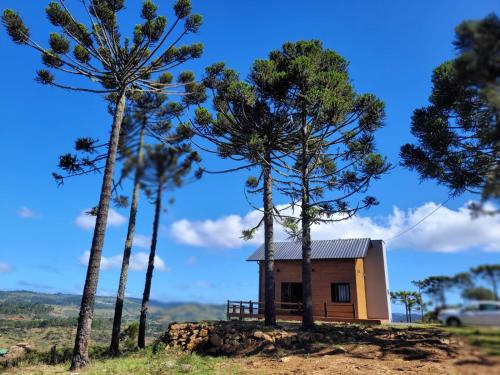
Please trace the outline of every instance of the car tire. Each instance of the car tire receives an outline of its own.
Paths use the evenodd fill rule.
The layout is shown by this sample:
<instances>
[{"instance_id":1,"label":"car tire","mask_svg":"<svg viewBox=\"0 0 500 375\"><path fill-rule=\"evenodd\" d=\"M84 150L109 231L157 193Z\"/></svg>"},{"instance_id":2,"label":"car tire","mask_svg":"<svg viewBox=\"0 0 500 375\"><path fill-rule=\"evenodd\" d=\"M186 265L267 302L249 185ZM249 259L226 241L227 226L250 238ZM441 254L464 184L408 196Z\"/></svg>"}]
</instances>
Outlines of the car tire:
<instances>
[{"instance_id":1,"label":"car tire","mask_svg":"<svg viewBox=\"0 0 500 375\"><path fill-rule=\"evenodd\" d=\"M446 322L447 326L454 327L459 327L461 324L460 320L458 318L452 317L450 318L448 318Z\"/></svg>"}]
</instances>

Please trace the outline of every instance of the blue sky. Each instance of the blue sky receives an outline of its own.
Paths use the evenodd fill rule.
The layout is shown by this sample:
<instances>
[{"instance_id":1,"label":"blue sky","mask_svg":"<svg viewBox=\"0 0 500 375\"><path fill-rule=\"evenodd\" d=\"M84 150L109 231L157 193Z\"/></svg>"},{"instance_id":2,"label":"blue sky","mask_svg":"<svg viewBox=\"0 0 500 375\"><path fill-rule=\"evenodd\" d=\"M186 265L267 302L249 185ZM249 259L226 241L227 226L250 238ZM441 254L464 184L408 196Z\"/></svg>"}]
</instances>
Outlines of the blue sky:
<instances>
[{"instance_id":1,"label":"blue sky","mask_svg":"<svg viewBox=\"0 0 500 375\"><path fill-rule=\"evenodd\" d=\"M399 147L412 139L409 129L412 111L427 103L432 69L454 54L452 44L454 27L464 19L480 18L499 8L494 0L388 1L302 1L194 1L193 8L204 16L204 26L194 39L205 43L205 53L201 59L184 67L200 75L205 65L222 60L244 77L254 59L266 57L269 51L279 48L283 42L314 38L321 39L326 47L335 50L350 61L350 72L354 85L359 92L372 92L385 101L387 112L386 126L376 134L379 148L396 167L388 176L373 184L371 191L382 203L350 223L313 229L314 238L331 238L360 235L388 240L388 261L391 290L410 288L410 281L434 274L452 274L482 263L498 263L500 248L500 223L498 218L471 221L462 206L473 197L465 195L451 201L407 235L390 240L433 210L447 198L447 191L433 182L420 182L418 176L397 166ZM0 288L81 293L85 275L84 254L90 247L92 231L86 217L78 219L82 211L96 203L100 186L100 175L71 180L58 189L51 176L59 155L70 150L75 138L82 136L105 138L111 121L102 98L91 94L72 93L36 84L33 79L35 70L40 67L40 58L34 51L12 44L2 29L0 36L2 56L0 67L4 73L0 101L0 148L4 157L0 205L0 227L2 231L0 246ZM154 276L152 298L169 301L223 302L228 299L255 299L257 291L257 265L244 262L259 240L245 245L239 238L240 230L251 224L255 217L242 194L247 172L207 177L174 193L176 203L163 215L158 254L165 264ZM118 210L107 233L104 250L105 261L99 284L100 294L114 294L118 278L118 264L126 229L127 210ZM3 0L1 6L18 10L23 16L35 39L44 42L52 29L44 14L45 1ZM137 231L143 241L134 248L136 268L140 269L150 233L153 213L151 205L142 196ZM141 296L145 272L134 271L129 276L128 295ZM121 19L129 31L137 19L139 1L130 1ZM204 164L213 169L225 168L227 163L207 156ZM160 12L170 15L170 1L160 1ZM286 203L282 198L276 197L278 203ZM69 1L77 7L79 2Z\"/></svg>"}]
</instances>

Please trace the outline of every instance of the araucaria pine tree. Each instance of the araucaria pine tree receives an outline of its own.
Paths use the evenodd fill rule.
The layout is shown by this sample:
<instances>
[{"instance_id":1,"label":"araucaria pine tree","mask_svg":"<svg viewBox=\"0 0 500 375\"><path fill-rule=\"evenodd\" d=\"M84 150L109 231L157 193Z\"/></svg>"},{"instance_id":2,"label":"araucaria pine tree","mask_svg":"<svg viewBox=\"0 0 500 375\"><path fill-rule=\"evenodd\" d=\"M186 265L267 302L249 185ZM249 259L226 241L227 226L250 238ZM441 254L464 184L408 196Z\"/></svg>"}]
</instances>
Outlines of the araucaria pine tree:
<instances>
[{"instance_id":1,"label":"araucaria pine tree","mask_svg":"<svg viewBox=\"0 0 500 375\"><path fill-rule=\"evenodd\" d=\"M196 32L201 25L202 17L196 14L191 14L191 5L189 0L177 0L174 4L175 20L168 26L166 18L157 14L157 7L152 0L143 0L141 15L143 21L135 27L132 38L122 38L119 28L117 14L125 8L125 0L82 0L83 10L87 16L88 26L77 20L68 8L64 0L50 2L46 9L47 17L52 24L60 29L61 33L51 33L49 39L49 47L44 47L32 39L28 28L17 13L9 9L5 10L2 17L3 24L11 38L15 43L32 47L41 54L43 63L47 68L38 71L36 80L42 84L72 90L103 94L114 94L116 98L99 202L96 212L96 221L90 254L88 269L82 298L71 368L77 369L89 363L88 347L103 244L108 214L120 130L126 105L126 97L132 91L160 92L167 91L173 93L182 83L165 82L160 78L155 81L151 78L191 59L199 57L202 51L202 45L177 46L185 35ZM51 71L56 71L81 79L71 80L71 84L61 83Z\"/></svg>"},{"instance_id":2,"label":"araucaria pine tree","mask_svg":"<svg viewBox=\"0 0 500 375\"><path fill-rule=\"evenodd\" d=\"M449 188L450 194L458 195L468 191L481 197L481 203L471 204L471 208L478 213L500 214L497 208L484 206L484 202L490 200L498 202L500 198L500 84L499 78L500 74L500 18L494 13L483 19L463 22L456 29L456 36L454 44L458 53L455 59L445 62L434 69L432 77L432 89L429 99L429 105L415 110L412 117L411 131L418 141L413 144L405 144L401 149L402 164L409 169L417 171L422 179L432 179Z\"/></svg>"},{"instance_id":3,"label":"araucaria pine tree","mask_svg":"<svg viewBox=\"0 0 500 375\"><path fill-rule=\"evenodd\" d=\"M262 195L263 215L257 226L244 232L244 237L251 237L259 227L264 226L264 235L265 257L264 263L265 275L265 296L264 300L265 324L272 325L276 324L275 300L273 221L275 215L273 201L273 164L294 146L289 122L285 112L281 111L281 103L273 102L271 97L266 94L266 87L273 77L268 74L266 65L256 61L246 82L240 80L236 72L226 68L223 63L214 64L206 70L207 74L203 82L205 86L211 94L215 117L205 108L197 108L195 125L196 133L217 146L217 154L221 157L236 160L243 164L233 169L258 168L258 178L250 177L247 182L247 188L250 192Z\"/></svg>"},{"instance_id":4,"label":"araucaria pine tree","mask_svg":"<svg viewBox=\"0 0 500 375\"><path fill-rule=\"evenodd\" d=\"M266 73L274 77L266 89L282 107L292 125L293 132L290 136L296 144L294 151L280 161L284 181L280 190L291 198L292 207L300 206L300 215L281 214L292 234L302 240L303 327L308 328L314 324L313 315L311 277L311 226L316 223L331 222L349 219L359 210L378 203L374 197L365 195L371 181L386 173L389 167L385 159L375 151L374 132L383 125L384 113L384 104L372 94L356 94L349 78L347 61L333 51L324 49L320 41L314 40L284 44L281 50L270 52Z\"/></svg>"},{"instance_id":5,"label":"araucaria pine tree","mask_svg":"<svg viewBox=\"0 0 500 375\"><path fill-rule=\"evenodd\" d=\"M495 299L499 301L498 288L498 284L500 284L500 264L485 264L477 266L471 269L471 273L476 277L481 278L487 282L491 283L491 284Z\"/></svg>"},{"instance_id":6,"label":"araucaria pine tree","mask_svg":"<svg viewBox=\"0 0 500 375\"><path fill-rule=\"evenodd\" d=\"M183 142L180 137L179 140L170 144L160 144L153 146L146 145L144 166L141 178L141 184L147 194L154 202L155 206L151 246L141 307L139 327L138 344L139 348L145 348L146 326L146 322L156 253L160 216L163 207L162 200L162 196L165 190L172 190L183 185L186 181L192 168L193 163L199 163L201 160L198 154L190 148L189 143ZM200 170L197 170L192 179L201 177ZM183 134L189 134L188 132L183 133L182 130L178 132L181 138Z\"/></svg>"}]
</instances>

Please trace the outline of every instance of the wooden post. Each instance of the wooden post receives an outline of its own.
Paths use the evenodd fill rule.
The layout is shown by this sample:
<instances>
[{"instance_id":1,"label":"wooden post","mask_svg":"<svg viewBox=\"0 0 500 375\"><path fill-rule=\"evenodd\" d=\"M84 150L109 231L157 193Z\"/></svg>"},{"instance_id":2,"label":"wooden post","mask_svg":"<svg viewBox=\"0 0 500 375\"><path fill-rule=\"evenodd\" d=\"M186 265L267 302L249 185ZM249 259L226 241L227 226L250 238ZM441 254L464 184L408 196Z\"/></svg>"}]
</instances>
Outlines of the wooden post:
<instances>
[{"instance_id":1,"label":"wooden post","mask_svg":"<svg viewBox=\"0 0 500 375\"><path fill-rule=\"evenodd\" d=\"M251 301L249 301L249 311L250 315L253 315L253 302Z\"/></svg>"},{"instance_id":2,"label":"wooden post","mask_svg":"<svg viewBox=\"0 0 500 375\"><path fill-rule=\"evenodd\" d=\"M231 301L227 300L227 320L229 320L230 308L230 302Z\"/></svg>"},{"instance_id":3,"label":"wooden post","mask_svg":"<svg viewBox=\"0 0 500 375\"><path fill-rule=\"evenodd\" d=\"M356 318L355 304L352 304L353 310L353 318Z\"/></svg>"},{"instance_id":4,"label":"wooden post","mask_svg":"<svg viewBox=\"0 0 500 375\"><path fill-rule=\"evenodd\" d=\"M327 317L328 317L327 307L327 303L325 301L324 304L324 316Z\"/></svg>"},{"instance_id":5,"label":"wooden post","mask_svg":"<svg viewBox=\"0 0 500 375\"><path fill-rule=\"evenodd\" d=\"M242 320L243 318L243 311L244 313L243 307L243 303L244 302L240 301L240 313L239 320Z\"/></svg>"}]
</instances>

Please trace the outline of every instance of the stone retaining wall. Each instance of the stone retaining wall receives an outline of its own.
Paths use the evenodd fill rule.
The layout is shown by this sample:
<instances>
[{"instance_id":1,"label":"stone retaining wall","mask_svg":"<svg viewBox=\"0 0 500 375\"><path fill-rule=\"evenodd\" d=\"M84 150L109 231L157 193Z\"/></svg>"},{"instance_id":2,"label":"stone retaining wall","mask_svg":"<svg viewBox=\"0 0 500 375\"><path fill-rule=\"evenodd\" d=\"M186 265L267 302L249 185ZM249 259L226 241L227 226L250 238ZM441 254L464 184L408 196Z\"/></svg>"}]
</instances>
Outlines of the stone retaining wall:
<instances>
[{"instance_id":1,"label":"stone retaining wall","mask_svg":"<svg viewBox=\"0 0 500 375\"><path fill-rule=\"evenodd\" d=\"M293 332L277 328L265 330L263 326L237 322L203 322L199 323L173 323L169 325L168 329L160 339L169 348L177 348L183 350L218 355L240 354L245 355L262 351L269 353L275 351L277 347L294 348L313 341L323 341L327 338L323 334L316 332Z\"/></svg>"}]
</instances>

